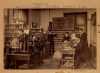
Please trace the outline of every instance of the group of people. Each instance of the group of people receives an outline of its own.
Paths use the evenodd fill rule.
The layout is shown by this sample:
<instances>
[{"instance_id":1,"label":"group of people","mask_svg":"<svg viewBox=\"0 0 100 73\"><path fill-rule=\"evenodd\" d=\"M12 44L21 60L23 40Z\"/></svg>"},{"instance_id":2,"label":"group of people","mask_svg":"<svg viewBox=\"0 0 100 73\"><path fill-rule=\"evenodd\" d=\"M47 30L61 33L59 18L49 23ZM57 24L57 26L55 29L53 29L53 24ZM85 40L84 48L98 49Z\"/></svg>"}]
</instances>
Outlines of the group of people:
<instances>
[{"instance_id":1,"label":"group of people","mask_svg":"<svg viewBox=\"0 0 100 73\"><path fill-rule=\"evenodd\" d=\"M20 49L22 49L27 50L25 49L31 50L29 51L35 55L34 57L36 57L36 54L39 61L40 60L39 62L42 63L43 57L46 56L47 52L43 50L47 50L48 48L48 51L49 55L53 55L51 56L55 55L56 50L55 52L54 49L54 38L55 34L45 33L44 34L43 29L41 29L41 33L40 31L39 35L33 35L28 32L30 31L25 31L26 33L20 35L19 37L12 39L10 45L11 43L11 48L13 49L17 49L15 50L20 51ZM75 33L70 34L69 32L66 32L64 35L62 42L63 48L62 46L63 50L65 48L67 49L68 47L73 48L75 48L75 52L74 59L75 61L74 65L75 63L75 68L79 68L81 65L82 64L86 62L89 58L90 57L89 52L89 50L87 38L87 33L85 32L83 32L80 36ZM49 44L47 44L48 42L49 40ZM39 56L40 58L40 59L38 58Z\"/></svg>"},{"instance_id":2,"label":"group of people","mask_svg":"<svg viewBox=\"0 0 100 73\"><path fill-rule=\"evenodd\" d=\"M87 38L87 34L88 33L84 32L81 34L80 35L75 33L71 33L71 34L68 32L64 34L64 37L62 41L62 50L65 49L74 49L75 50L74 59L74 67L76 68L80 68L81 65L87 62L90 56L90 52L89 54L90 51L89 50ZM59 53L58 51L58 55L59 57L58 58L59 60L62 59L62 54L61 49ZM57 51L55 51L54 55L56 58L57 56L56 57L57 52Z\"/></svg>"}]
</instances>

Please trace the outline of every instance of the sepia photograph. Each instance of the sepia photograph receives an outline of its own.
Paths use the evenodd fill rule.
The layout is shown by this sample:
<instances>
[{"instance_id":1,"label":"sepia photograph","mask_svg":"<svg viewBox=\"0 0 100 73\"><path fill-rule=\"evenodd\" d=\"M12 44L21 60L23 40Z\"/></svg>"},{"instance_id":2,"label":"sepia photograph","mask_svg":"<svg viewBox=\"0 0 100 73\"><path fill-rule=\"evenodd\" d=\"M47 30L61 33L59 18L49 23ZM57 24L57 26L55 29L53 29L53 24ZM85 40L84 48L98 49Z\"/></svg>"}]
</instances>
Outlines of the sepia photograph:
<instances>
[{"instance_id":1,"label":"sepia photograph","mask_svg":"<svg viewBox=\"0 0 100 73\"><path fill-rule=\"evenodd\" d=\"M35 70L33 69L96 69L97 67L97 43L96 39L97 39L96 29L97 31L96 24L97 26L96 19L96 8L5 8L4 11L3 15L4 17L4 48L3 52L4 52L3 58L4 57L3 61L4 65L4 69L12 69L16 70L18 69L22 69L26 70L26 69L30 70L29 69Z\"/></svg>"}]
</instances>

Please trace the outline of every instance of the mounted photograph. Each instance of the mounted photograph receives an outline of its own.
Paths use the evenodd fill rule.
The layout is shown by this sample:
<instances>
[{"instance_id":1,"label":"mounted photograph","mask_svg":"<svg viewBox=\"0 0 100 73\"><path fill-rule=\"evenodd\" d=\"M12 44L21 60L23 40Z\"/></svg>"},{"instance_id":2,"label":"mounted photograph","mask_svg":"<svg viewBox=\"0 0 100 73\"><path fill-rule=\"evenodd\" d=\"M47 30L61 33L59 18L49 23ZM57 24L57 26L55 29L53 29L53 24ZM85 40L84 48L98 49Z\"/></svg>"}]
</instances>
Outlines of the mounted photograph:
<instances>
[{"instance_id":1,"label":"mounted photograph","mask_svg":"<svg viewBox=\"0 0 100 73\"><path fill-rule=\"evenodd\" d=\"M4 11L4 52L3 58L4 56L3 64L4 62L4 69L12 69L16 70L21 69L27 70L25 69L33 69L31 70L38 69L96 69L97 67L97 43L96 38L97 40L96 29L96 9L94 8L5 8Z\"/></svg>"}]
</instances>

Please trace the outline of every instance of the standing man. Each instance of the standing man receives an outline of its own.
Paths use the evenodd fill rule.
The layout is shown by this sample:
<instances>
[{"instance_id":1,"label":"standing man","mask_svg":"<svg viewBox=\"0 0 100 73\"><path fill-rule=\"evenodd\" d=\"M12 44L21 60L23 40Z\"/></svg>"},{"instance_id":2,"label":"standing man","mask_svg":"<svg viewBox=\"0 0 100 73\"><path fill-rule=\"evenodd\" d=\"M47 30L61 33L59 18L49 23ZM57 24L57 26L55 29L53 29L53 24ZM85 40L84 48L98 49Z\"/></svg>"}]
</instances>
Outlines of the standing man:
<instances>
[{"instance_id":1,"label":"standing man","mask_svg":"<svg viewBox=\"0 0 100 73\"><path fill-rule=\"evenodd\" d=\"M41 30L39 37L39 44L40 48L41 58L43 59L45 55L45 49L46 51L45 45L46 47L45 43L46 45L46 31L45 33L42 27Z\"/></svg>"}]
</instances>

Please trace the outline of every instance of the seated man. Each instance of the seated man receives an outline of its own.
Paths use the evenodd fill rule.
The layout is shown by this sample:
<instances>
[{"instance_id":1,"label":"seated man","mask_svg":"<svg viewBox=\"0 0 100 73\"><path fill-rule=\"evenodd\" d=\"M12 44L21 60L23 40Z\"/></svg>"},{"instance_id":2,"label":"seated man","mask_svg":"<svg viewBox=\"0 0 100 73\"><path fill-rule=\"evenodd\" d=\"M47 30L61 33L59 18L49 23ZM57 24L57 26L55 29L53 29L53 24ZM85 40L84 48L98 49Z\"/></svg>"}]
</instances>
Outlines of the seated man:
<instances>
[{"instance_id":1,"label":"seated man","mask_svg":"<svg viewBox=\"0 0 100 73\"><path fill-rule=\"evenodd\" d=\"M62 45L63 49L69 49L67 48L71 47L70 41L70 37L68 32L64 35L63 44Z\"/></svg>"}]
</instances>

